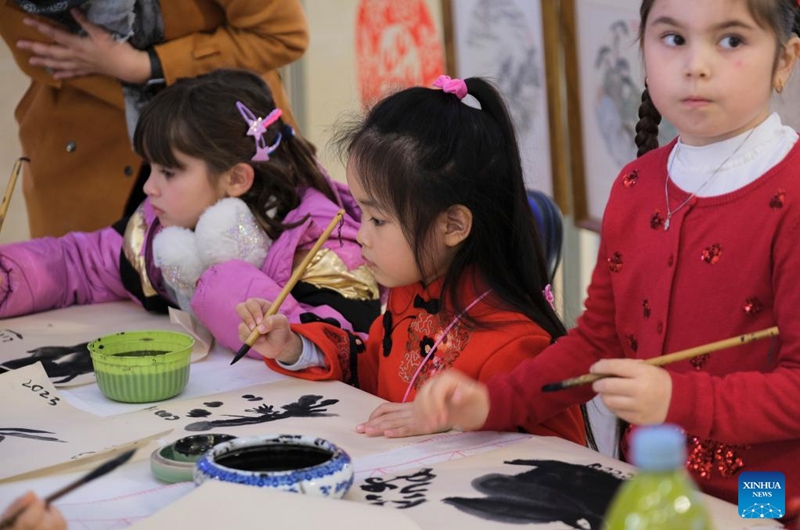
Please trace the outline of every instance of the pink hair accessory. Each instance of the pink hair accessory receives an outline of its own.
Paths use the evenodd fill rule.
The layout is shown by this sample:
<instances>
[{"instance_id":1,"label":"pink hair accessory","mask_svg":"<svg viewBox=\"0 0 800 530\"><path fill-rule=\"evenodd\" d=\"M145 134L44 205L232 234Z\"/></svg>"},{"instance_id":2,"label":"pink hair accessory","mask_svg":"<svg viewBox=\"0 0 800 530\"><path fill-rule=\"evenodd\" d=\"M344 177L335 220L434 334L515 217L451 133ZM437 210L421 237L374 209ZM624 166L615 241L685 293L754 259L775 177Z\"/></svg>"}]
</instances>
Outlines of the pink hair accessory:
<instances>
[{"instance_id":1,"label":"pink hair accessory","mask_svg":"<svg viewBox=\"0 0 800 530\"><path fill-rule=\"evenodd\" d=\"M252 111L241 102L237 100L236 105L238 110L248 125L247 136L254 136L256 148L256 154L250 159L253 161L268 161L271 153L279 146L282 136L279 132L273 145L267 145L264 135L267 128L278 120L282 114L282 109L276 108L264 118L256 117Z\"/></svg>"},{"instance_id":2,"label":"pink hair accessory","mask_svg":"<svg viewBox=\"0 0 800 530\"><path fill-rule=\"evenodd\" d=\"M554 311L555 311L554 296L552 289L551 284L547 284L542 292L544 297Z\"/></svg>"},{"instance_id":3,"label":"pink hair accessory","mask_svg":"<svg viewBox=\"0 0 800 530\"><path fill-rule=\"evenodd\" d=\"M441 88L444 92L454 94L461 100L467 95L467 87L464 81L458 78L452 79L446 75L441 75L432 85Z\"/></svg>"}]
</instances>

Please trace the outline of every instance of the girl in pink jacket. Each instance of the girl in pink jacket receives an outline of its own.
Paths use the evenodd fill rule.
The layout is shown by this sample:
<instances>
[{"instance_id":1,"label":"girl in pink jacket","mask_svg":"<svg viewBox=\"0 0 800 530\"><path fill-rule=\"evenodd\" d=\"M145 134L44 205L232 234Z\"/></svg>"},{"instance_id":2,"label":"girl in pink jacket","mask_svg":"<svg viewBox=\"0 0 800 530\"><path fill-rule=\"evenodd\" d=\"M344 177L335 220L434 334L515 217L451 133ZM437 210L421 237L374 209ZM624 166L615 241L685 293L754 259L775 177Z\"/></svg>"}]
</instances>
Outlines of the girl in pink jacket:
<instances>
[{"instance_id":1,"label":"girl in pink jacket","mask_svg":"<svg viewBox=\"0 0 800 530\"><path fill-rule=\"evenodd\" d=\"M0 246L0 319L79 304L91 304L131 298L148 310L165 312L169 305L194 313L223 346L238 349L236 304L252 297L275 299L298 263L341 207L346 212L342 227L325 244L280 309L293 323L325 319L349 330L365 332L380 310L379 291L373 276L363 264L356 236L361 213L346 187L330 180L315 158L311 147L283 122L267 85L255 74L237 70L220 70L194 78L182 79L157 95L142 113L134 135L134 150L151 164L151 174L144 187L147 198L132 216L92 233L73 232L59 238L44 238Z\"/></svg>"}]
</instances>

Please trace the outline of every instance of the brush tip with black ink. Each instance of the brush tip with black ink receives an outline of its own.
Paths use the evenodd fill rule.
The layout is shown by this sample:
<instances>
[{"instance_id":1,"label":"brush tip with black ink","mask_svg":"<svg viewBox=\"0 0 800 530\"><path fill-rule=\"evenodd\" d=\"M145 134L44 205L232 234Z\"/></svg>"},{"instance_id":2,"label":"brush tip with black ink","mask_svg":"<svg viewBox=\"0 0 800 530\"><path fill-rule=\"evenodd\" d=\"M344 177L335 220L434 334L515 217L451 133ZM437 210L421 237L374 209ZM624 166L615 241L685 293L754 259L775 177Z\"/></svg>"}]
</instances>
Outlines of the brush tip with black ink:
<instances>
[{"instance_id":1,"label":"brush tip with black ink","mask_svg":"<svg viewBox=\"0 0 800 530\"><path fill-rule=\"evenodd\" d=\"M563 383L564 382L559 382L555 383L552 383L546 384L542 386L542 392L552 392L564 389L565 387Z\"/></svg>"},{"instance_id":2,"label":"brush tip with black ink","mask_svg":"<svg viewBox=\"0 0 800 530\"><path fill-rule=\"evenodd\" d=\"M230 364L231 365L235 364L237 362L243 357L245 356L250 349L251 346L249 344L245 343L240 348L232 360Z\"/></svg>"}]
</instances>

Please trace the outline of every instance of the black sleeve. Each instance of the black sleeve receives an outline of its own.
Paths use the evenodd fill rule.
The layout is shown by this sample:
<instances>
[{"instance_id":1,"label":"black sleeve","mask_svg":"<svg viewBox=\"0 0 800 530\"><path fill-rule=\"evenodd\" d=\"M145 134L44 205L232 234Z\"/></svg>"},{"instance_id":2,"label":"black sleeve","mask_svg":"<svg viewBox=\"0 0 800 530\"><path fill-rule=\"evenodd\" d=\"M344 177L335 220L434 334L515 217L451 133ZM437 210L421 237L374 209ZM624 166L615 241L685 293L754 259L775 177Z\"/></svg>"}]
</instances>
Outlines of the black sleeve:
<instances>
[{"instance_id":1,"label":"black sleeve","mask_svg":"<svg viewBox=\"0 0 800 530\"><path fill-rule=\"evenodd\" d=\"M304 282L298 282L291 292L292 296L300 303L311 306L327 305L339 312L352 326L354 331L367 333L371 325L380 314L381 309L379 300L356 300L350 299L331 289L323 288Z\"/></svg>"}]
</instances>

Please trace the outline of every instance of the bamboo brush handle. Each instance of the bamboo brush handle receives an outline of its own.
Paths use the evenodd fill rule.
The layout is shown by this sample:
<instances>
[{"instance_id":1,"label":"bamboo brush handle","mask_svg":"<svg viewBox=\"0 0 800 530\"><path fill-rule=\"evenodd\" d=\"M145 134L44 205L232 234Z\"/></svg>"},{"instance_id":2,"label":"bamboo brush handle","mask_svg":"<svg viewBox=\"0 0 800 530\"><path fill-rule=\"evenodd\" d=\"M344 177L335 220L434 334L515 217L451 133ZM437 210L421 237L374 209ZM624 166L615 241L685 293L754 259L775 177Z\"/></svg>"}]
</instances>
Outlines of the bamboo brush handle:
<instances>
[{"instance_id":1,"label":"bamboo brush handle","mask_svg":"<svg viewBox=\"0 0 800 530\"><path fill-rule=\"evenodd\" d=\"M17 159L12 170L6 189L5 194L0 205L0 229L1 231L10 203L11 199L23 162L30 160L26 157L22 157Z\"/></svg>"},{"instance_id":2,"label":"bamboo brush handle","mask_svg":"<svg viewBox=\"0 0 800 530\"><path fill-rule=\"evenodd\" d=\"M344 214L344 210L339 210L325 230L309 251L301 262L295 269L290 279L270 306L265 316L271 316L277 314L281 305L305 272L311 262L316 254L342 219ZM250 347L256 342L260 335L257 326L246 339L245 344Z\"/></svg>"},{"instance_id":3,"label":"bamboo brush handle","mask_svg":"<svg viewBox=\"0 0 800 530\"><path fill-rule=\"evenodd\" d=\"M669 354L645 360L646 365L662 366L670 363L689 359L726 348L731 348L770 337L779 335L779 328L776 326L766 329L694 347ZM541 389L545 391L553 391L591 383L610 376L605 374L586 374L581 376L546 385Z\"/></svg>"}]
</instances>

